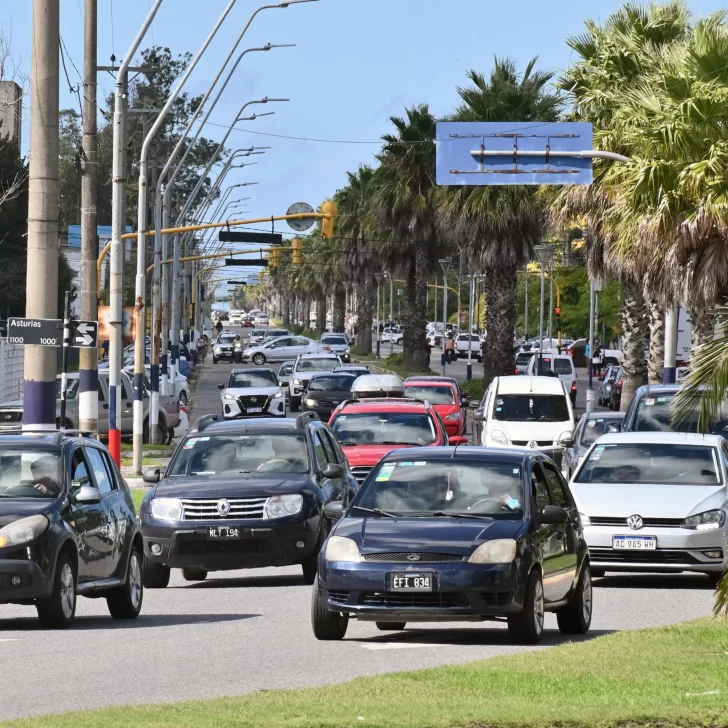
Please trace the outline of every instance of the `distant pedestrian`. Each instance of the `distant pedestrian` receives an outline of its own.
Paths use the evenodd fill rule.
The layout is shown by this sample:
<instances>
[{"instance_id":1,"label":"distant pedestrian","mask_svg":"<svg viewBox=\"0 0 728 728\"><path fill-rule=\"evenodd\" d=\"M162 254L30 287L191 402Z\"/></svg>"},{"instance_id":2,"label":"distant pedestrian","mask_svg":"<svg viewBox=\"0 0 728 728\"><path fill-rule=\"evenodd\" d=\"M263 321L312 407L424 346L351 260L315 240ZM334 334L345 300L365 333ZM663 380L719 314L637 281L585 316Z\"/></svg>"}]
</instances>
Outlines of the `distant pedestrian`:
<instances>
[{"instance_id":1,"label":"distant pedestrian","mask_svg":"<svg viewBox=\"0 0 728 728\"><path fill-rule=\"evenodd\" d=\"M596 343L592 359L593 370L597 377L601 375L601 373L603 354L600 345Z\"/></svg>"},{"instance_id":2,"label":"distant pedestrian","mask_svg":"<svg viewBox=\"0 0 728 728\"><path fill-rule=\"evenodd\" d=\"M104 359L108 359L109 353L109 340L104 340L101 345L102 352L102 356Z\"/></svg>"}]
</instances>

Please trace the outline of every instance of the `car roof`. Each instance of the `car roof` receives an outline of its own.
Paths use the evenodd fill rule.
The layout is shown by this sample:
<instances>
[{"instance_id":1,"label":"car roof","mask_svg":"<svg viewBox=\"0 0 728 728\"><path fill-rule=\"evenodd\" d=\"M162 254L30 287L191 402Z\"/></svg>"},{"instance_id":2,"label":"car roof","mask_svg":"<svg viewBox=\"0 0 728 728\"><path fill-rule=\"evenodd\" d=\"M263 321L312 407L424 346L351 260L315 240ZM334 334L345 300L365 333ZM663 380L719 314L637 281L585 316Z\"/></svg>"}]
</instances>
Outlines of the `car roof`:
<instances>
[{"instance_id":1,"label":"car roof","mask_svg":"<svg viewBox=\"0 0 728 728\"><path fill-rule=\"evenodd\" d=\"M497 390L498 394L564 394L564 386L560 379L554 377L513 375L515 376L502 376L497 379Z\"/></svg>"},{"instance_id":2,"label":"car roof","mask_svg":"<svg viewBox=\"0 0 728 728\"><path fill-rule=\"evenodd\" d=\"M235 368L231 370L230 374L249 373L258 373L263 372L270 373L274 373L272 369L268 367L258 367L256 368Z\"/></svg>"},{"instance_id":3,"label":"car roof","mask_svg":"<svg viewBox=\"0 0 728 728\"><path fill-rule=\"evenodd\" d=\"M606 411L594 411L592 412L583 414L581 419L591 420L594 419L623 419L626 413L622 412Z\"/></svg>"},{"instance_id":4,"label":"car roof","mask_svg":"<svg viewBox=\"0 0 728 728\"><path fill-rule=\"evenodd\" d=\"M315 372L311 378L313 380L319 378L331 377L333 375L342 375L350 377L356 377L358 376L356 372L351 372L339 370L333 370L335 371Z\"/></svg>"},{"instance_id":5,"label":"car roof","mask_svg":"<svg viewBox=\"0 0 728 728\"><path fill-rule=\"evenodd\" d=\"M662 384L658 385L643 385L639 387L635 394L635 398L644 396L657 395L677 394L681 387L681 384Z\"/></svg>"},{"instance_id":6,"label":"car roof","mask_svg":"<svg viewBox=\"0 0 728 728\"><path fill-rule=\"evenodd\" d=\"M444 376L440 375L415 375L411 376L404 380L404 384L411 382L417 381L418 382L450 382L456 384L460 383L453 377Z\"/></svg>"},{"instance_id":7,"label":"car roof","mask_svg":"<svg viewBox=\"0 0 728 728\"><path fill-rule=\"evenodd\" d=\"M719 446L726 441L721 435L690 433L660 432L640 431L642 432L631 432L609 433L601 436L598 441L599 445L609 444L632 443L655 444L690 444L712 446Z\"/></svg>"},{"instance_id":8,"label":"car roof","mask_svg":"<svg viewBox=\"0 0 728 728\"><path fill-rule=\"evenodd\" d=\"M395 450L385 456L386 461L411 461L420 458L431 460L462 460L498 462L507 462L520 465L526 460L540 454L528 450L515 448L503 449L488 447L473 447L429 446L427 447L415 447Z\"/></svg>"},{"instance_id":9,"label":"car roof","mask_svg":"<svg viewBox=\"0 0 728 728\"><path fill-rule=\"evenodd\" d=\"M282 432L290 432L295 431L302 432L309 423L320 421L312 417L302 424L300 416L296 418L276 418L270 417L264 418L258 417L225 421L218 421L210 423L202 430L206 436L210 433L231 434L245 434L251 431ZM189 432L194 436L199 436L199 432L194 431L195 427Z\"/></svg>"},{"instance_id":10,"label":"car roof","mask_svg":"<svg viewBox=\"0 0 728 728\"><path fill-rule=\"evenodd\" d=\"M338 356L332 353L320 352L322 353L300 354L297 361L303 360L318 359L325 359L338 360Z\"/></svg>"}]
</instances>

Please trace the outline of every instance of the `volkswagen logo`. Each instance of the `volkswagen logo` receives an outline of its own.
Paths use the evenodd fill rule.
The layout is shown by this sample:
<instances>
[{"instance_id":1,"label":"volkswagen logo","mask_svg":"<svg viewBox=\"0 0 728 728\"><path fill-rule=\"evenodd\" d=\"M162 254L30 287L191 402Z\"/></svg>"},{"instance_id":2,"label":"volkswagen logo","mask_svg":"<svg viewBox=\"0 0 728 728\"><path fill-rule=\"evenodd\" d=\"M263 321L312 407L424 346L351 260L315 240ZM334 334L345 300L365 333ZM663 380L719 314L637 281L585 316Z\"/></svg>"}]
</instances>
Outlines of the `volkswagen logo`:
<instances>
[{"instance_id":1,"label":"volkswagen logo","mask_svg":"<svg viewBox=\"0 0 728 728\"><path fill-rule=\"evenodd\" d=\"M627 520L627 524L630 528L634 530L638 530L642 528L644 524L643 525L643 520L641 516L637 515L631 515Z\"/></svg>"},{"instance_id":2,"label":"volkswagen logo","mask_svg":"<svg viewBox=\"0 0 728 728\"><path fill-rule=\"evenodd\" d=\"M412 553L407 555L407 560L412 561L420 561L421 558L419 554Z\"/></svg>"},{"instance_id":3,"label":"volkswagen logo","mask_svg":"<svg viewBox=\"0 0 728 728\"><path fill-rule=\"evenodd\" d=\"M537 447L537 443L533 441L532 441L530 442L529 443L529 447L533 449Z\"/></svg>"},{"instance_id":4,"label":"volkswagen logo","mask_svg":"<svg viewBox=\"0 0 728 728\"><path fill-rule=\"evenodd\" d=\"M228 515L231 509L231 506L228 500L222 499L217 502L216 508L220 516L224 517Z\"/></svg>"}]
</instances>

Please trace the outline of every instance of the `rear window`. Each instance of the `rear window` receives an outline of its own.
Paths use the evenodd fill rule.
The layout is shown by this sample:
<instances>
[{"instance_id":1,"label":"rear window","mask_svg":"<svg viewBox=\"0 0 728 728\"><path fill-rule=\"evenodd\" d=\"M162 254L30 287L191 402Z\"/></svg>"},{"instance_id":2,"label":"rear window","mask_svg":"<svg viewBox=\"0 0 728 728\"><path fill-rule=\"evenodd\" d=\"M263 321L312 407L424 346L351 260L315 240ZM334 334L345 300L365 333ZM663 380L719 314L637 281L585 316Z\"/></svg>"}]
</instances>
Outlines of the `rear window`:
<instances>
[{"instance_id":1,"label":"rear window","mask_svg":"<svg viewBox=\"0 0 728 728\"><path fill-rule=\"evenodd\" d=\"M348 340L343 336L323 336L320 343L338 345L343 345L348 346Z\"/></svg>"},{"instance_id":2,"label":"rear window","mask_svg":"<svg viewBox=\"0 0 728 728\"><path fill-rule=\"evenodd\" d=\"M500 395L496 397L494 419L502 421L564 422L570 419L565 395L544 395L526 394Z\"/></svg>"},{"instance_id":3,"label":"rear window","mask_svg":"<svg viewBox=\"0 0 728 728\"><path fill-rule=\"evenodd\" d=\"M528 364L533 355L534 354L528 353L519 353L516 358L516 363L522 366Z\"/></svg>"},{"instance_id":4,"label":"rear window","mask_svg":"<svg viewBox=\"0 0 728 728\"><path fill-rule=\"evenodd\" d=\"M405 397L422 401L428 401L432 404L439 404L446 405L455 404L455 398L453 388L446 385L431 386L417 385L407 385L405 388Z\"/></svg>"},{"instance_id":5,"label":"rear window","mask_svg":"<svg viewBox=\"0 0 728 728\"><path fill-rule=\"evenodd\" d=\"M323 371L330 371L339 364L338 360L331 358L322 358L320 359L305 359L298 362L296 366L296 371L304 372Z\"/></svg>"},{"instance_id":6,"label":"rear window","mask_svg":"<svg viewBox=\"0 0 728 728\"><path fill-rule=\"evenodd\" d=\"M563 359L559 358L552 361L552 370L557 374L561 375L572 374L573 370L571 361L567 359Z\"/></svg>"},{"instance_id":7,"label":"rear window","mask_svg":"<svg viewBox=\"0 0 728 728\"><path fill-rule=\"evenodd\" d=\"M697 411L692 417L682 420L675 428L672 423L672 404L675 394L660 396L646 396L641 398L637 404L632 430L639 432L659 431L666 432L697 432L698 415ZM724 400L719 420L710 427L710 433L723 434L728 428L728 400Z\"/></svg>"}]
</instances>

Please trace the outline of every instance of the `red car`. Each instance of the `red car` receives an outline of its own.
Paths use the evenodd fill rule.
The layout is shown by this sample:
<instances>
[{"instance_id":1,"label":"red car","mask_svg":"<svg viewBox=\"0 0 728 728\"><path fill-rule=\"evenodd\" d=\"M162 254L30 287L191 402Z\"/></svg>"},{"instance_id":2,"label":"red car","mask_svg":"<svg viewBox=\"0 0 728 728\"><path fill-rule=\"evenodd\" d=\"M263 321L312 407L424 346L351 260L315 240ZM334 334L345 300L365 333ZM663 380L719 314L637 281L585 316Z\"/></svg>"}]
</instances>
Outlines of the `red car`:
<instances>
[{"instance_id":1,"label":"red car","mask_svg":"<svg viewBox=\"0 0 728 728\"><path fill-rule=\"evenodd\" d=\"M443 419L449 436L463 437L465 428L465 415L463 411L461 398L456 385L448 381L436 381L410 378L404 383L405 389L405 397L429 402Z\"/></svg>"},{"instance_id":2,"label":"red car","mask_svg":"<svg viewBox=\"0 0 728 728\"><path fill-rule=\"evenodd\" d=\"M444 423L432 405L406 399L369 399L358 402L348 401L341 404L332 414L329 423L349 462L352 473L360 485L379 460L394 449L410 447L458 445L468 442L465 438L449 438Z\"/></svg>"}]
</instances>

